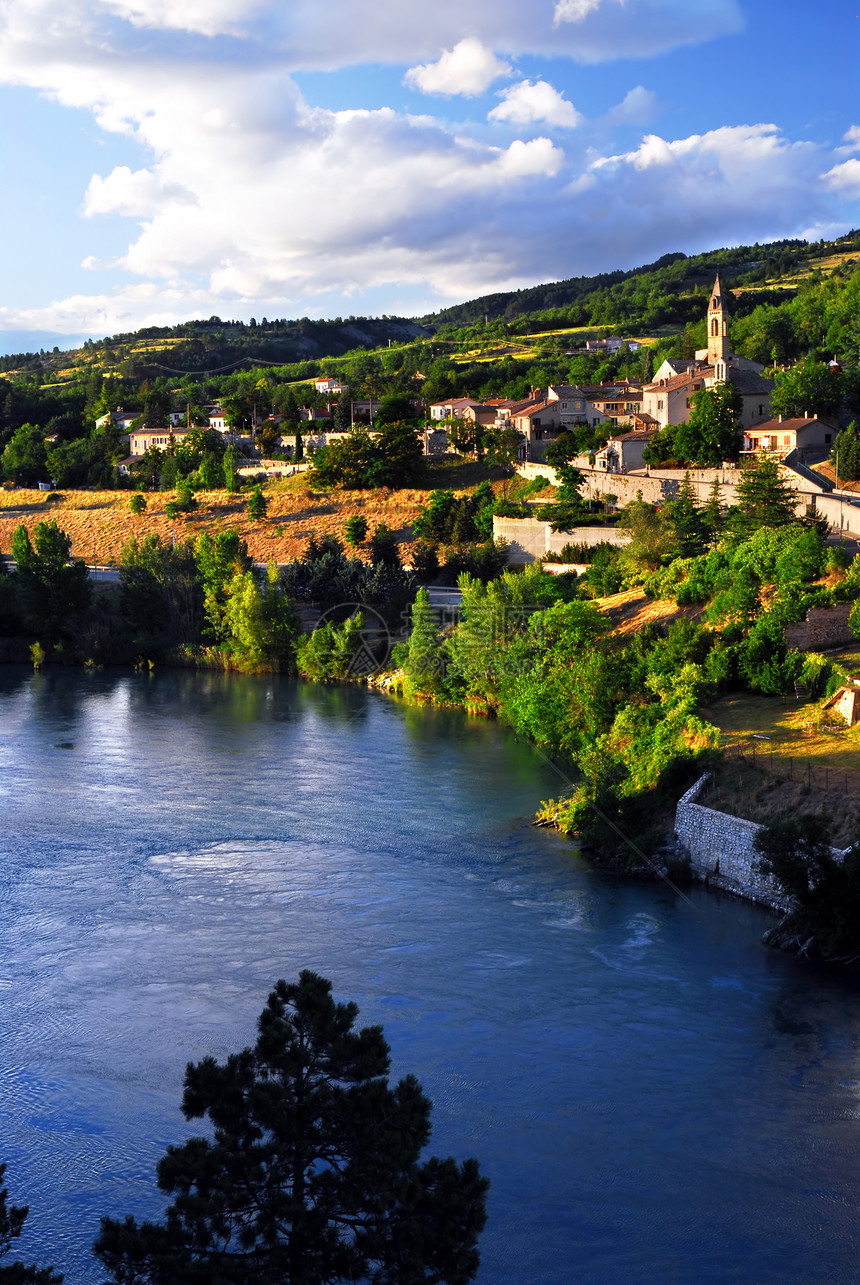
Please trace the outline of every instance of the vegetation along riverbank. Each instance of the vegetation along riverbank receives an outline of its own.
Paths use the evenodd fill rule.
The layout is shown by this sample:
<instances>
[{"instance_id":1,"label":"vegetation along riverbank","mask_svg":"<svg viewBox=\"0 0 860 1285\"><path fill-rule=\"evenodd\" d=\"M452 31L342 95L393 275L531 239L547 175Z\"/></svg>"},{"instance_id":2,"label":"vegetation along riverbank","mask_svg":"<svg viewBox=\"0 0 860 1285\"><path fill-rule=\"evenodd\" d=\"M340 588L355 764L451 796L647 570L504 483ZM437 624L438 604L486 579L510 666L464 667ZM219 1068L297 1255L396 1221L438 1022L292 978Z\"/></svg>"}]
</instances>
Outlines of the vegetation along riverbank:
<instances>
[{"instance_id":1,"label":"vegetation along riverbank","mask_svg":"<svg viewBox=\"0 0 860 1285\"><path fill-rule=\"evenodd\" d=\"M860 373L855 322L860 280L850 236L822 274L811 272L773 299L745 289L742 249L663 265L659 284L678 295L678 327L607 351L569 350L570 336L515 355L482 353L474 325L446 330L444 356L423 336L377 353L348 354L331 363L345 381L335 402L312 389L318 363L269 367L212 379L150 382L128 354L120 366L96 346L67 365L61 386L42 363L7 370L1 423L0 547L12 560L0 570L0 656L7 660L91 665L175 665L297 672L314 681L370 680L396 695L502 718L556 763L562 784L539 818L578 838L595 862L630 873L657 864L681 876L684 857L667 844L678 798L708 769L711 792L727 812L766 827L812 815L841 850L853 843L860 768L853 731L824 703L851 680L857 658L817 652L797 637L811 611L836 620L843 639L860 630L860 559L829 527L826 513L799 500L798 485L853 487L860 476ZM791 473L772 433L763 446L748 420L775 412L803 428L832 460ZM515 568L493 526L500 521L540 530L555 554ZM692 379L681 421L653 427L641 400ZM725 744L758 738L769 747L766 784L725 762ZM577 398L597 409L593 418L537 426ZM797 882L768 849L760 861L797 898ZM595 481L596 457L618 474L622 500ZM829 943L819 929L822 954L851 955L851 942ZM61 489L26 490L48 472ZM630 437L645 456L625 463ZM736 355L727 349L730 302ZM813 843L806 830L782 846ZM111 411L120 392L133 411ZM630 434L616 432L623 418L637 422ZM824 786L810 774L813 761L824 769ZM443 608L436 588L456 589ZM796 246L790 267L813 251ZM761 406L747 406L752 379ZM823 335L839 359L825 361Z\"/></svg>"}]
</instances>

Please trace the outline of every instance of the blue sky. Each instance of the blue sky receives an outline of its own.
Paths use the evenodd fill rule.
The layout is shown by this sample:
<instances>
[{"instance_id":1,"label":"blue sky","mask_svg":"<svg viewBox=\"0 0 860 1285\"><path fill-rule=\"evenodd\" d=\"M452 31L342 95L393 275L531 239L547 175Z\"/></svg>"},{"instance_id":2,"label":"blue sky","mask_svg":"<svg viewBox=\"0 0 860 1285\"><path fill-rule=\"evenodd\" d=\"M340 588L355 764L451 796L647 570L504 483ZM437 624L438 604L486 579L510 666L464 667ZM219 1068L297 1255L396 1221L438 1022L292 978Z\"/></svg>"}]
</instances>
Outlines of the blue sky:
<instances>
[{"instance_id":1,"label":"blue sky","mask_svg":"<svg viewBox=\"0 0 860 1285\"><path fill-rule=\"evenodd\" d=\"M856 92L860 22L855 6L840 0L635 0L438 0L422 7L396 0L27 0L7 0L0 10L0 156L5 182L0 350L43 346L213 314L228 317L417 313L486 292L642 263L668 252L797 235L832 237L860 224L860 106Z\"/></svg>"}]
</instances>

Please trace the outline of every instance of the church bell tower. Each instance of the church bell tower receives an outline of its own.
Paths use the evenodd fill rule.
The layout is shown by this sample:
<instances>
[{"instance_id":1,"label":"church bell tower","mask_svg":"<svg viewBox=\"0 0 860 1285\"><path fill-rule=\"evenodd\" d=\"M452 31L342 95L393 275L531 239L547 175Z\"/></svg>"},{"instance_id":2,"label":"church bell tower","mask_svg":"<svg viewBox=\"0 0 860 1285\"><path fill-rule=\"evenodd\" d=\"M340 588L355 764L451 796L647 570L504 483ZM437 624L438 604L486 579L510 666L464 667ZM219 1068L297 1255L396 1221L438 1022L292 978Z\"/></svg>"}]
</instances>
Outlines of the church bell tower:
<instances>
[{"instance_id":1,"label":"church bell tower","mask_svg":"<svg viewBox=\"0 0 860 1285\"><path fill-rule=\"evenodd\" d=\"M708 345L708 365L716 367L719 361L727 365L729 358L728 333L728 312L722 296L719 276L717 273L709 305L707 315Z\"/></svg>"}]
</instances>

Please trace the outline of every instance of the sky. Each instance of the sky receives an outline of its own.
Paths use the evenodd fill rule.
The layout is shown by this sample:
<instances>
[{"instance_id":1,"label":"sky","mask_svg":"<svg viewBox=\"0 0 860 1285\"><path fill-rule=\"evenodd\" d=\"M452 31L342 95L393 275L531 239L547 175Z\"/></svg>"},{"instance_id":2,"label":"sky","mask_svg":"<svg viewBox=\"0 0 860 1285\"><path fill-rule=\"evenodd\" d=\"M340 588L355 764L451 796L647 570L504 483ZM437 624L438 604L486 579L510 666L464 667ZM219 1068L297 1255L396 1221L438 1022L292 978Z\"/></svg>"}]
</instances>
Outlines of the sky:
<instances>
[{"instance_id":1,"label":"sky","mask_svg":"<svg viewBox=\"0 0 860 1285\"><path fill-rule=\"evenodd\" d=\"M860 0L600 0L139 0L0 0L0 229L0 352L52 346L193 318L416 315L486 293L642 264L670 251L690 252L784 237L831 238L860 225Z\"/></svg>"}]
</instances>

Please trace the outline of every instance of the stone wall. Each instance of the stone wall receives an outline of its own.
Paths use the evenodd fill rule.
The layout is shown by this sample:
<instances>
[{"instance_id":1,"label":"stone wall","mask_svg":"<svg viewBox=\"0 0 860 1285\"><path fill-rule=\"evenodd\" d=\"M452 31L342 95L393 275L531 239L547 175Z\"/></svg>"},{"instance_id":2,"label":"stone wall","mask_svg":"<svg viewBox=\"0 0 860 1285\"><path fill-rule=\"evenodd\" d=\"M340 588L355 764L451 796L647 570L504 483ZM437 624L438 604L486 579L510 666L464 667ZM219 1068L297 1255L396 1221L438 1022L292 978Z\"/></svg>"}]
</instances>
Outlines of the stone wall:
<instances>
[{"instance_id":1,"label":"stone wall","mask_svg":"<svg viewBox=\"0 0 860 1285\"><path fill-rule=\"evenodd\" d=\"M706 772L677 803L675 831L681 844L690 855L692 876L708 884L781 911L788 910L789 900L778 892L773 881L757 873L757 856L753 849L754 838L761 827L755 823L699 805L696 801L709 776Z\"/></svg>"},{"instance_id":2,"label":"stone wall","mask_svg":"<svg viewBox=\"0 0 860 1285\"><path fill-rule=\"evenodd\" d=\"M848 617L854 604L849 602L837 605L831 608L814 607L809 609L804 621L788 626L785 632L786 642L789 647L804 651L810 650L815 651L856 643L856 636L848 624Z\"/></svg>"}]
</instances>

